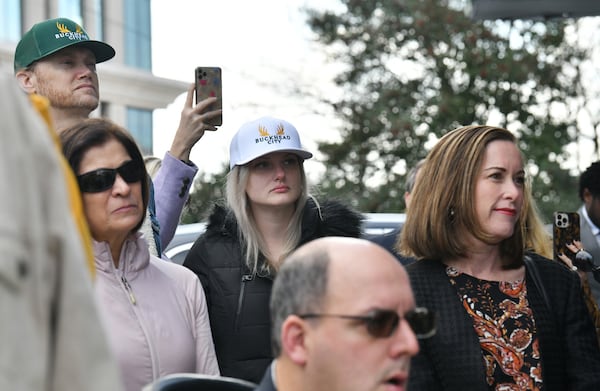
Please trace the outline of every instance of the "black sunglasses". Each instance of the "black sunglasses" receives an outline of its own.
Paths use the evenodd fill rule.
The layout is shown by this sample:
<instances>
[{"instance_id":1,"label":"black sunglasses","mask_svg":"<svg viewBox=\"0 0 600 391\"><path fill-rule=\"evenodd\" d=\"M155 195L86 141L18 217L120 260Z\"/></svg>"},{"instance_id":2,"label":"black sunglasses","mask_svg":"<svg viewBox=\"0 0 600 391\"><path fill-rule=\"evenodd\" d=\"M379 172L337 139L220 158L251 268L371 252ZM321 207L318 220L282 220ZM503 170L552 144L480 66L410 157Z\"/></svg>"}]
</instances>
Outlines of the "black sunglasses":
<instances>
[{"instance_id":1,"label":"black sunglasses","mask_svg":"<svg viewBox=\"0 0 600 391\"><path fill-rule=\"evenodd\" d=\"M585 272L592 272L593 276L596 281L600 282L600 267L595 264L593 257L590 253L582 249L581 249L575 254L575 259L573 263L577 268Z\"/></svg>"},{"instance_id":2,"label":"black sunglasses","mask_svg":"<svg viewBox=\"0 0 600 391\"><path fill-rule=\"evenodd\" d=\"M297 315L302 319L325 317L334 317L355 320L363 322L366 326L368 333L375 338L388 338L394 333L398 326L401 318L395 311L378 309L365 316L353 315L327 314L312 313ZM435 313L424 307L417 307L404 314L404 319L406 319L418 339L425 339L434 335L436 331Z\"/></svg>"},{"instance_id":3,"label":"black sunglasses","mask_svg":"<svg viewBox=\"0 0 600 391\"><path fill-rule=\"evenodd\" d=\"M144 172L141 165L132 160L130 160L119 167L115 169L103 168L91 171L77 176L78 183L81 192L92 193L101 192L111 188L113 186L116 179L116 175L119 174L124 181L128 183L133 183L141 181Z\"/></svg>"}]
</instances>

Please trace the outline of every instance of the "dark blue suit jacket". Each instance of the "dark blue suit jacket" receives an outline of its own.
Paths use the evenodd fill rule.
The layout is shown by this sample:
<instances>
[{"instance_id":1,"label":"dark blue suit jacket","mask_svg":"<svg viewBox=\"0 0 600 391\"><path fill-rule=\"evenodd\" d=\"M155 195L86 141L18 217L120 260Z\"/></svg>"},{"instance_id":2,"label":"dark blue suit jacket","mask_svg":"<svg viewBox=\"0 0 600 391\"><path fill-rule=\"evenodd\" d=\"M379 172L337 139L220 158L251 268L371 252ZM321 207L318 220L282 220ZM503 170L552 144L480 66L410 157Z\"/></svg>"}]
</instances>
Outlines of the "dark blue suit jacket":
<instances>
[{"instance_id":1,"label":"dark blue suit jacket","mask_svg":"<svg viewBox=\"0 0 600 391\"><path fill-rule=\"evenodd\" d=\"M406 266L407 265L413 262L413 259L401 256L394 248L397 239L401 232L401 227L399 227L387 233L378 235L365 235L364 238L377 244L383 247L396 257L400 262L402 264Z\"/></svg>"},{"instance_id":2,"label":"dark blue suit jacket","mask_svg":"<svg viewBox=\"0 0 600 391\"><path fill-rule=\"evenodd\" d=\"M550 309L535 284L529 269L526 276L527 297L534 316L540 344L544 390L549 391L578 390L600 390L600 350L591 318L584 301L579 276L562 265L537 255L530 254L536 265L550 303ZM420 352L412 361L408 388L412 390L489 391L485 378L484 366L480 345L471 319L464 309L445 272L445 267L441 262L430 260L421 260L407 266L417 305L428 307L437 313L437 332L434 337L420 341Z\"/></svg>"},{"instance_id":3,"label":"dark blue suit jacket","mask_svg":"<svg viewBox=\"0 0 600 391\"><path fill-rule=\"evenodd\" d=\"M254 391L277 391L272 381L271 369L271 365L269 365L260 383L257 388L256 387Z\"/></svg>"}]
</instances>

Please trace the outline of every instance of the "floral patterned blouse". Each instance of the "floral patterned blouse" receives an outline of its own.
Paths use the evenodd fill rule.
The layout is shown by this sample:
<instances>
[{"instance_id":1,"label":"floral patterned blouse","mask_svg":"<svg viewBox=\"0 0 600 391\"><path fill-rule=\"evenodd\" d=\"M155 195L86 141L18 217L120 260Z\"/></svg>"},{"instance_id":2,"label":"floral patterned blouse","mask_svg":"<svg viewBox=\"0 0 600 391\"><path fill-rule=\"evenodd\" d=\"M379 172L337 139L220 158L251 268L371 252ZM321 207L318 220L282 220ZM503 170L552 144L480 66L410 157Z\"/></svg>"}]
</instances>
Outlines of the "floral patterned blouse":
<instances>
[{"instance_id":1,"label":"floral patterned blouse","mask_svg":"<svg viewBox=\"0 0 600 391\"><path fill-rule=\"evenodd\" d=\"M534 318L527 299L526 281L504 282L482 280L460 272L455 267L447 267L446 272L466 311L473 320L473 327L479 338L486 372L486 379L491 390L500 391L533 390L542 390L542 371Z\"/></svg>"}]
</instances>

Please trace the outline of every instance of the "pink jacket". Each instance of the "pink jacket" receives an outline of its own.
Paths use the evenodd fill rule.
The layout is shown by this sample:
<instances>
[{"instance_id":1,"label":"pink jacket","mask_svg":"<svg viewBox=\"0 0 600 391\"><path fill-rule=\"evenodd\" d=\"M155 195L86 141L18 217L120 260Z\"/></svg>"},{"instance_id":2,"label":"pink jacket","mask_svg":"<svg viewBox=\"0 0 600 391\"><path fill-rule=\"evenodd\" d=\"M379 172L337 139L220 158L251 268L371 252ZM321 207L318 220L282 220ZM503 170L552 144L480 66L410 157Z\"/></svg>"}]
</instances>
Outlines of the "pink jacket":
<instances>
[{"instance_id":1,"label":"pink jacket","mask_svg":"<svg viewBox=\"0 0 600 391\"><path fill-rule=\"evenodd\" d=\"M145 385L166 374L184 372L218 375L219 371L212 338L204 292L198 279L190 270L182 266L162 260L150 255L145 239L138 233L126 241L120 255L119 268L115 268L108 244L94 241L95 264L97 272L95 284L95 293L106 328L110 344L117 358L126 390L138 391Z\"/></svg>"}]
</instances>

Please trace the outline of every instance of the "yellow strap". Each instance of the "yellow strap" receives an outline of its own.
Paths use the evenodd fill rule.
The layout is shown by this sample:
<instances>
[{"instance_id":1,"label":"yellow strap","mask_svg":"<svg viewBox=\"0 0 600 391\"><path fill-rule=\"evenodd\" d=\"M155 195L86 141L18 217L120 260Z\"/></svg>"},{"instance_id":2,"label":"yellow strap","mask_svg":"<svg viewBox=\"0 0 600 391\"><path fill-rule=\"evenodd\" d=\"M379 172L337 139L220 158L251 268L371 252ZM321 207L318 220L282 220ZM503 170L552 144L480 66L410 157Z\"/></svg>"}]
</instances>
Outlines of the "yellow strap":
<instances>
[{"instance_id":1,"label":"yellow strap","mask_svg":"<svg viewBox=\"0 0 600 391\"><path fill-rule=\"evenodd\" d=\"M46 124L59 156L59 160L65 177L71 210L74 221L79 231L86 256L86 263L93 279L95 275L94 258L92 246L92 240L83 209L81 195L76 180L75 176L63 155L59 139L52 124L49 109L49 103L48 99L36 94L28 94L33 106L40 115Z\"/></svg>"}]
</instances>

